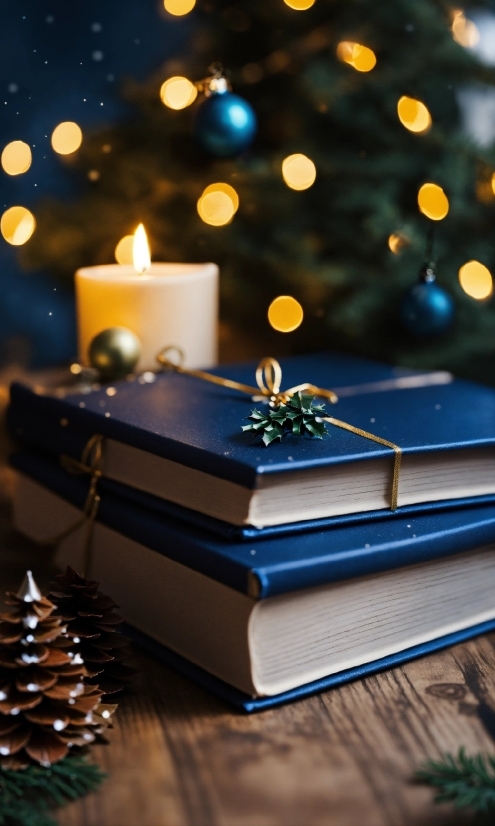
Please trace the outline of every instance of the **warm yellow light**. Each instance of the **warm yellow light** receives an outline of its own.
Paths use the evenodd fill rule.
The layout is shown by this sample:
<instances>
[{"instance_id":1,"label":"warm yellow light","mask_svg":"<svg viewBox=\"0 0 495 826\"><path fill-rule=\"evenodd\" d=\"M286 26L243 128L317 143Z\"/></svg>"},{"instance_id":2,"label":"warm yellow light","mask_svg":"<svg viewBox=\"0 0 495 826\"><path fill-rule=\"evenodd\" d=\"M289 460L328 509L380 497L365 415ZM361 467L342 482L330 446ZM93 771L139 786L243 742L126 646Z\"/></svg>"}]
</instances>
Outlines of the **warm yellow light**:
<instances>
[{"instance_id":1,"label":"warm yellow light","mask_svg":"<svg viewBox=\"0 0 495 826\"><path fill-rule=\"evenodd\" d=\"M303 154L293 154L284 159L282 166L282 173L285 183L292 189L300 191L307 189L312 186L316 178L316 167L312 160Z\"/></svg>"},{"instance_id":2,"label":"warm yellow light","mask_svg":"<svg viewBox=\"0 0 495 826\"><path fill-rule=\"evenodd\" d=\"M165 81L162 85L160 91L160 97L163 103L168 107L175 110L179 110L185 108L193 103L197 96L198 92L197 88L191 81L184 77L178 76L174 76Z\"/></svg>"},{"instance_id":3,"label":"warm yellow light","mask_svg":"<svg viewBox=\"0 0 495 826\"><path fill-rule=\"evenodd\" d=\"M391 251L395 254L399 254L403 247L408 246L409 242L405 236L400 233L394 233L389 236L388 241L388 245Z\"/></svg>"},{"instance_id":4,"label":"warm yellow light","mask_svg":"<svg viewBox=\"0 0 495 826\"><path fill-rule=\"evenodd\" d=\"M134 235L126 235L117 243L115 250L115 258L118 263L124 265L133 264L133 257Z\"/></svg>"},{"instance_id":5,"label":"warm yellow light","mask_svg":"<svg viewBox=\"0 0 495 826\"><path fill-rule=\"evenodd\" d=\"M206 187L202 194L202 198L212 192L222 192L230 198L232 202L234 213L238 210L240 201L238 194L234 188L230 185L226 183L221 182L217 182L210 185Z\"/></svg>"},{"instance_id":6,"label":"warm yellow light","mask_svg":"<svg viewBox=\"0 0 495 826\"><path fill-rule=\"evenodd\" d=\"M268 311L268 320L272 327L277 331L286 333L291 332L298 328L302 322L303 318L303 309L301 305L297 300L290 296L278 296L270 305Z\"/></svg>"},{"instance_id":7,"label":"warm yellow light","mask_svg":"<svg viewBox=\"0 0 495 826\"><path fill-rule=\"evenodd\" d=\"M51 139L52 146L55 152L64 155L70 154L76 151L80 146L82 142L82 132L80 128L75 122L67 121L59 124L53 131Z\"/></svg>"},{"instance_id":8,"label":"warm yellow light","mask_svg":"<svg viewBox=\"0 0 495 826\"><path fill-rule=\"evenodd\" d=\"M138 225L138 226L134 234L133 241L133 265L135 270L142 275L146 273L150 269L151 265L150 252L146 232L142 223Z\"/></svg>"},{"instance_id":9,"label":"warm yellow light","mask_svg":"<svg viewBox=\"0 0 495 826\"><path fill-rule=\"evenodd\" d=\"M375 66L377 61L375 53L368 47L353 42L343 41L337 45L337 57L342 61L347 63L360 72L367 72L372 70Z\"/></svg>"},{"instance_id":10,"label":"warm yellow light","mask_svg":"<svg viewBox=\"0 0 495 826\"><path fill-rule=\"evenodd\" d=\"M486 266L475 260L471 260L462 266L459 271L459 279L462 289L470 296L479 300L485 299L491 295L493 290L493 281L491 273Z\"/></svg>"},{"instance_id":11,"label":"warm yellow light","mask_svg":"<svg viewBox=\"0 0 495 826\"><path fill-rule=\"evenodd\" d=\"M36 226L36 222L32 213L24 207L20 206L15 206L6 210L3 214L0 223L0 230L5 240L12 245L20 246L27 242L32 235Z\"/></svg>"},{"instance_id":12,"label":"warm yellow light","mask_svg":"<svg viewBox=\"0 0 495 826\"><path fill-rule=\"evenodd\" d=\"M164 0L164 6L166 11L175 16L181 16L186 14L190 12L194 7L196 3L196 0Z\"/></svg>"},{"instance_id":13,"label":"warm yellow light","mask_svg":"<svg viewBox=\"0 0 495 826\"><path fill-rule=\"evenodd\" d=\"M491 185L493 193L495 194L495 173L493 173L491 179Z\"/></svg>"},{"instance_id":14,"label":"warm yellow light","mask_svg":"<svg viewBox=\"0 0 495 826\"><path fill-rule=\"evenodd\" d=\"M214 226L222 226L228 224L232 219L239 206L239 198L234 188L227 184L223 183L216 183L210 185L204 190L197 203L197 207L198 213L203 221L208 224Z\"/></svg>"},{"instance_id":15,"label":"warm yellow light","mask_svg":"<svg viewBox=\"0 0 495 826\"><path fill-rule=\"evenodd\" d=\"M449 211L449 201L442 188L434 183L425 183L420 189L418 193L418 203L420 211L425 215L432 220L441 220L446 217Z\"/></svg>"},{"instance_id":16,"label":"warm yellow light","mask_svg":"<svg viewBox=\"0 0 495 826\"><path fill-rule=\"evenodd\" d=\"M466 18L462 10L453 10L452 26L451 27L454 40L462 46L466 48L471 48L477 45L480 39L480 33L475 23L467 19Z\"/></svg>"},{"instance_id":17,"label":"warm yellow light","mask_svg":"<svg viewBox=\"0 0 495 826\"><path fill-rule=\"evenodd\" d=\"M284 0L287 6L293 9L298 10L305 10L311 8L314 4L316 0Z\"/></svg>"},{"instance_id":18,"label":"warm yellow light","mask_svg":"<svg viewBox=\"0 0 495 826\"><path fill-rule=\"evenodd\" d=\"M32 154L29 145L20 140L11 142L5 146L1 156L1 163L2 167L6 173L13 176L21 174L25 172L30 168L32 161Z\"/></svg>"},{"instance_id":19,"label":"warm yellow light","mask_svg":"<svg viewBox=\"0 0 495 826\"><path fill-rule=\"evenodd\" d=\"M403 95L399 100L397 106L397 110L399 119L405 128L414 133L426 133L431 128L432 122L431 116L427 107L420 101Z\"/></svg>"}]
</instances>

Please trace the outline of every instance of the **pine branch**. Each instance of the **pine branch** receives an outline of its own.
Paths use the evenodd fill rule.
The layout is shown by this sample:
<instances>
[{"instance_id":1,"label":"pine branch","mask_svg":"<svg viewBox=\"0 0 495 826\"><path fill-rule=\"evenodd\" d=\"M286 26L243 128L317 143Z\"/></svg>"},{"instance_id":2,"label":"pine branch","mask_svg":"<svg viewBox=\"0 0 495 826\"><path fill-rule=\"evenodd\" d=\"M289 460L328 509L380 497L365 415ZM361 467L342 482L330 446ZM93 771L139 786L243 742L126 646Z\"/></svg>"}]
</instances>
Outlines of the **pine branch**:
<instances>
[{"instance_id":1,"label":"pine branch","mask_svg":"<svg viewBox=\"0 0 495 826\"><path fill-rule=\"evenodd\" d=\"M441 760L428 760L416 774L416 779L433 787L439 791L434 802L452 802L456 808L470 808L479 813L495 811L495 756L486 756L480 753L470 756L466 755L465 750L461 747L456 757L449 753L445 754Z\"/></svg>"},{"instance_id":2,"label":"pine branch","mask_svg":"<svg viewBox=\"0 0 495 826\"><path fill-rule=\"evenodd\" d=\"M69 756L60 762L46 768L34 764L23 770L16 771L8 769L0 770L0 826L55 826L55 821L50 817L49 810L54 807L61 806L90 792L95 791L105 778L98 766L87 762L83 756Z\"/></svg>"},{"instance_id":3,"label":"pine branch","mask_svg":"<svg viewBox=\"0 0 495 826\"><path fill-rule=\"evenodd\" d=\"M262 412L254 409L248 418L252 420L251 424L242 427L242 431L252 431L256 435L263 434L262 439L265 446L278 439L282 440L285 433L291 433L296 436L301 436L307 433L312 437L320 439L326 434L326 427L322 418L325 414L324 405L313 405L314 395L305 395L299 391L288 401L266 412Z\"/></svg>"}]
</instances>

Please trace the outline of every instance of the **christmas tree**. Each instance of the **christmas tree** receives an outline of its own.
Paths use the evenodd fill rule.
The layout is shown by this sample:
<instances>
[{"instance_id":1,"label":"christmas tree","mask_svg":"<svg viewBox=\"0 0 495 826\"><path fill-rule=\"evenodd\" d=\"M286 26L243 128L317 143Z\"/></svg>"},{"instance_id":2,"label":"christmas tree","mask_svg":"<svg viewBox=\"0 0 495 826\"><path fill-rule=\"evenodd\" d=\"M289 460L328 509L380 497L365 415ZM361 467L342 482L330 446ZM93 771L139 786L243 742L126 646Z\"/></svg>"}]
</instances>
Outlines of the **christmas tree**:
<instances>
[{"instance_id":1,"label":"christmas tree","mask_svg":"<svg viewBox=\"0 0 495 826\"><path fill-rule=\"evenodd\" d=\"M462 133L457 91L475 84L494 84L494 74L461 44L469 42L470 28L462 13L440 0L396 0L392 5L371 0L245 0L241 2L200 0L195 9L195 31L186 56L165 66L144 85L129 83L123 93L135 106L134 117L85 138L80 151L66 157L69 173L80 178L82 194L76 201L41 203L36 213L38 231L20 253L27 268L47 268L70 280L78 266L112 261L116 243L143 221L149 234L155 261L216 261L221 267L222 315L232 330L257 330L256 351L262 354L333 347L413 366L445 368L493 382L495 314L492 303L469 296L459 284L459 271L468 262L478 262L464 271L466 291L481 298L490 294L491 280L484 267L495 267L495 196L492 185L495 151L479 149ZM178 103L162 84L175 75L198 81L213 61L221 61L235 92L250 103L258 120L258 134L249 149L233 157L214 157L194 137L194 121L202 104L191 87L189 99ZM454 298L455 321L442 335L421 337L421 318L412 333L400 319L399 308L403 292L414 285L424 257L428 229L434 225L438 283ZM266 316L269 303L278 295L293 295L304 308L305 318L299 329L287 337L270 329ZM220 182L232 186L239 197L239 210L223 224L196 207L207 185ZM419 208L417 195L425 184L435 184L433 202ZM282 162L294 155L303 157L291 164Z\"/></svg>"}]
</instances>

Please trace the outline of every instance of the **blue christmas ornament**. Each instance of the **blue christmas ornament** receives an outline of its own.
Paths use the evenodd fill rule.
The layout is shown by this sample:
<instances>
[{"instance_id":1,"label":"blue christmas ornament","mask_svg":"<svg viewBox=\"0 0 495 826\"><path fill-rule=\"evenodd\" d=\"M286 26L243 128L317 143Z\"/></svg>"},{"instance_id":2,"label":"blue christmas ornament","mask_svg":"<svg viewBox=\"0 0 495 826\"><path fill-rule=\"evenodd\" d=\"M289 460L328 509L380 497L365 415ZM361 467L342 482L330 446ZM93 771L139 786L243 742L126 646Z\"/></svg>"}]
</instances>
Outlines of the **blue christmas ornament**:
<instances>
[{"instance_id":1,"label":"blue christmas ornament","mask_svg":"<svg viewBox=\"0 0 495 826\"><path fill-rule=\"evenodd\" d=\"M229 91L225 77L213 77L209 83L204 101L200 105L197 112L195 123L195 137L204 150L215 157L231 157L241 153L249 147L255 135L257 128L257 118L251 105L240 96Z\"/></svg>"},{"instance_id":2,"label":"blue christmas ornament","mask_svg":"<svg viewBox=\"0 0 495 826\"><path fill-rule=\"evenodd\" d=\"M448 292L437 284L432 264L426 264L420 272L420 281L407 290L404 295L400 307L400 314L403 325L409 332L418 337L433 337L446 331L451 325L454 317L455 309L454 301Z\"/></svg>"}]
</instances>

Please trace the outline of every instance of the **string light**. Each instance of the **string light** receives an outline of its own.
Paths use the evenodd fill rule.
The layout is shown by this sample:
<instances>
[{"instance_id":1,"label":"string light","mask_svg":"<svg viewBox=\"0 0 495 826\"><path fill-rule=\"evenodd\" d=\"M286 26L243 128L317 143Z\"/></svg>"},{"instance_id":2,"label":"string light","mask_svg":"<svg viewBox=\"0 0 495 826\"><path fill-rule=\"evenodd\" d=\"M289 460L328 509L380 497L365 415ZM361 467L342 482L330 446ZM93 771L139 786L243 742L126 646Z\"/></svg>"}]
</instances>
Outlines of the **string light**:
<instances>
[{"instance_id":1,"label":"string light","mask_svg":"<svg viewBox=\"0 0 495 826\"><path fill-rule=\"evenodd\" d=\"M184 77L178 76L174 76L165 81L160 88L160 97L163 103L168 107L175 110L180 110L192 104L197 97L198 91L196 87L191 81Z\"/></svg>"},{"instance_id":2,"label":"string light","mask_svg":"<svg viewBox=\"0 0 495 826\"><path fill-rule=\"evenodd\" d=\"M182 16L188 13L193 9L196 4L196 0L164 0L164 7L167 12L175 16Z\"/></svg>"},{"instance_id":3,"label":"string light","mask_svg":"<svg viewBox=\"0 0 495 826\"><path fill-rule=\"evenodd\" d=\"M128 265L133 264L133 251L134 235L125 235L118 243L115 248L115 258L117 262L122 265Z\"/></svg>"},{"instance_id":4,"label":"string light","mask_svg":"<svg viewBox=\"0 0 495 826\"><path fill-rule=\"evenodd\" d=\"M302 323L304 314L302 306L296 299L291 296L279 296L273 300L268 309L268 319L271 326L277 331L287 333L296 330Z\"/></svg>"},{"instance_id":5,"label":"string light","mask_svg":"<svg viewBox=\"0 0 495 826\"><path fill-rule=\"evenodd\" d=\"M462 288L469 296L478 300L482 300L487 298L492 294L493 288L493 279L491 273L487 267L481 263L475 260L471 260L462 266L459 271L459 281Z\"/></svg>"},{"instance_id":6,"label":"string light","mask_svg":"<svg viewBox=\"0 0 495 826\"><path fill-rule=\"evenodd\" d=\"M1 156L1 163L2 167L6 173L12 176L18 175L24 173L30 168L32 161L32 154L29 145L20 140L11 142L5 146Z\"/></svg>"},{"instance_id":7,"label":"string light","mask_svg":"<svg viewBox=\"0 0 495 826\"><path fill-rule=\"evenodd\" d=\"M76 122L68 121L59 124L54 130L51 137L51 143L55 152L64 155L71 154L79 148L82 142L82 131Z\"/></svg>"},{"instance_id":8,"label":"string light","mask_svg":"<svg viewBox=\"0 0 495 826\"><path fill-rule=\"evenodd\" d=\"M315 0L284 0L287 6L295 10L306 10L310 8L315 4Z\"/></svg>"},{"instance_id":9,"label":"string light","mask_svg":"<svg viewBox=\"0 0 495 826\"><path fill-rule=\"evenodd\" d=\"M36 222L32 213L24 207L20 206L15 206L6 210L3 214L0 221L0 230L5 240L12 245L19 246L27 242L32 235L36 226Z\"/></svg>"},{"instance_id":10,"label":"string light","mask_svg":"<svg viewBox=\"0 0 495 826\"><path fill-rule=\"evenodd\" d=\"M480 33L476 25L473 21L467 19L462 10L453 10L452 24L451 28L454 40L460 45L466 48L471 48L477 45L480 39Z\"/></svg>"},{"instance_id":11,"label":"string light","mask_svg":"<svg viewBox=\"0 0 495 826\"><path fill-rule=\"evenodd\" d=\"M369 48L363 45L347 41L343 41L338 44L336 52L339 59L348 64L358 71L363 72L369 72L374 68L377 62L375 53Z\"/></svg>"},{"instance_id":12,"label":"string light","mask_svg":"<svg viewBox=\"0 0 495 826\"><path fill-rule=\"evenodd\" d=\"M197 203L197 210L202 220L206 223L213 226L222 226L230 223L239 206L239 197L235 189L228 184L219 182L209 185L203 192Z\"/></svg>"},{"instance_id":13,"label":"string light","mask_svg":"<svg viewBox=\"0 0 495 826\"><path fill-rule=\"evenodd\" d=\"M282 174L285 182L288 187L295 190L300 191L307 189L312 186L316 178L316 167L313 161L303 154L293 154L284 159L282 166Z\"/></svg>"},{"instance_id":14,"label":"string light","mask_svg":"<svg viewBox=\"0 0 495 826\"><path fill-rule=\"evenodd\" d=\"M422 134L426 133L431 128L432 122L431 116L429 111L425 104L418 100L403 95L399 100L397 106L398 117L404 127L410 131L415 133Z\"/></svg>"},{"instance_id":15,"label":"string light","mask_svg":"<svg viewBox=\"0 0 495 826\"><path fill-rule=\"evenodd\" d=\"M442 188L434 183L426 183L420 187L418 194L418 205L420 210L424 215L432 220L441 220L446 217L449 211L449 201Z\"/></svg>"}]
</instances>

